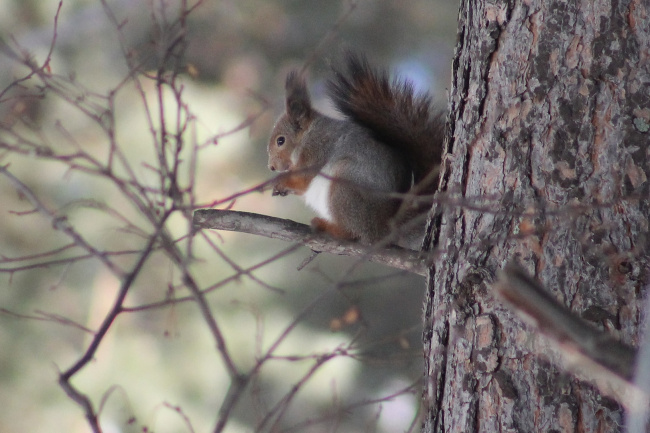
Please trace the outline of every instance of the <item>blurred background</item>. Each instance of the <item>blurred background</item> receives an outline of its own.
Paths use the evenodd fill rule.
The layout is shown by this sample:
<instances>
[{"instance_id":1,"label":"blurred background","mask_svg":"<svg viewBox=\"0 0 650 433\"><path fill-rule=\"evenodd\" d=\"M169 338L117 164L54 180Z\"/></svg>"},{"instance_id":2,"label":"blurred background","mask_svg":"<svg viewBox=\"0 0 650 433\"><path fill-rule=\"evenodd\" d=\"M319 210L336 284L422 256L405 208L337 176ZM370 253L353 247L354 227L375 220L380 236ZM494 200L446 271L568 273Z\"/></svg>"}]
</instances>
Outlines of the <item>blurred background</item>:
<instances>
[{"instance_id":1,"label":"blurred background","mask_svg":"<svg viewBox=\"0 0 650 433\"><path fill-rule=\"evenodd\" d=\"M233 359L242 370L252 367L262 352L286 330L287 336L238 404L225 432L254 432L266 413L304 377L317 356L347 347L354 356L336 356L317 370L301 388L274 431L396 432L408 430L417 414L422 373L421 322L424 278L348 258L319 255L301 270L296 269L311 253L304 247L273 259L292 245L245 234L222 232L208 235L224 255L197 239L193 269L203 288L218 285L207 297L223 331ZM372 63L390 68L434 95L435 103L444 109L456 31L457 2L446 0L323 1L207 0L189 15L186 50L181 75L184 102L193 116L192 140L215 142L200 150L193 192L199 204L206 205L258 185L272 177L266 166L266 141L274 121L283 109L283 81L288 71L309 62L308 81L316 107L331 112L323 91L330 65L346 46L366 53ZM82 410L57 385L58 373L70 367L81 356L115 298L120 282L96 260L66 261L67 251L45 258L37 256L70 243L44 216L28 212L34 207L5 177L0 178L0 432L89 432ZM120 314L92 361L72 381L100 410L100 422L105 432L203 432L212 429L229 382L211 336L193 302L155 306L156 302L188 295L178 282L178 274L162 254L149 260L125 302L133 311ZM143 80L142 90L129 83L128 58L153 71L161 62L155 41L166 35L159 23L175 19L181 0L64 0L59 14L56 41L48 70L72 82L70 93L87 105L106 103L104 96L115 91L113 111L118 143L144 184L156 178L147 165L154 158L151 129L143 102L172 106L177 99L170 93L158 98L153 80ZM62 213L99 250L124 251L142 249L143 239L122 230L124 223L105 210L113 208L137 226L144 219L112 183L68 169L69 165L0 149L0 160L50 208ZM0 142L15 142L17 133L38 143L72 151L77 146L105 159L108 139L96 123L63 97L13 99L14 92L36 85L25 82L0 97ZM0 0L0 37L3 43L41 63L50 51L58 0ZM308 223L312 215L296 197L272 197L269 192L242 194L231 207ZM0 54L0 93L28 71L3 50ZM176 215L169 227L179 238L188 232L187 221ZM252 275L236 277L235 265L245 268L265 262ZM134 257L115 258L127 267ZM110 18L111 13L120 24L119 33ZM46 267L33 265L58 258ZM365 400L378 402L347 408Z\"/></svg>"}]
</instances>

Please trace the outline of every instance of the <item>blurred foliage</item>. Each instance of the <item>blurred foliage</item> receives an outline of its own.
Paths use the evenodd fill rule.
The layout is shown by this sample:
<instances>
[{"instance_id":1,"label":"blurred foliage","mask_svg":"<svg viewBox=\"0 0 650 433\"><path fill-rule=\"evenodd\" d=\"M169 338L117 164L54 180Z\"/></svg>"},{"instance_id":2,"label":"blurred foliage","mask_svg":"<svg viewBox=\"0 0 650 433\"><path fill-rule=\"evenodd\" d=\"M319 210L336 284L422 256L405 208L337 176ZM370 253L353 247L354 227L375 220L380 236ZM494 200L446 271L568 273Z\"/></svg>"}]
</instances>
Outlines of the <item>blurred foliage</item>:
<instances>
[{"instance_id":1,"label":"blurred foliage","mask_svg":"<svg viewBox=\"0 0 650 433\"><path fill-rule=\"evenodd\" d=\"M196 120L195 140L200 141L224 132L218 143L201 151L195 190L199 202L207 204L267 180L265 141L276 115L282 110L283 81L288 69L312 60L310 82L316 104L327 109L322 82L343 46L365 51L374 63L386 65L415 80L419 88L430 89L443 107L456 26L457 2L424 0L351 2L234 0L205 2L189 16L188 44L182 67L184 97ZM295 269L310 254L304 248L259 268L253 275L282 294L241 275L211 293L209 299L238 365L247 366L312 302L317 302L277 351L284 355L321 354L354 341L356 359L343 356L328 363L307 383L284 417L283 428L325 415L349 403L382 398L418 380L422 375L420 326L423 279L365 263L350 271L356 260L320 255L301 272ZM57 373L77 360L115 297L119 282L95 260L10 271L40 259L11 261L64 246L70 242L39 214L20 214L33 208L24 196L0 176L0 256L0 309L0 432L88 432L82 413L57 385ZM182 416L188 416L196 432L210 429L229 384L208 332L192 302L120 314L92 362L74 381L98 405L103 401L101 417L105 432L131 431L190 432ZM122 83L129 73L125 55L153 71L163 52L155 41L174 33L158 24L162 14L174 15L180 1L115 0L106 2L122 26L121 40L98 0L63 0L50 69L86 89L78 95L89 105ZM51 208L59 210L100 250L135 250L142 248L143 238L121 230L122 223L104 210L115 209L135 224L144 224L142 216L108 183L31 155L16 155L2 151L0 160ZM51 146L82 146L101 158L106 156L105 138L98 126L60 97L15 98L24 88L18 85L0 105L0 122ZM58 0L3 0L0 4L0 39L42 61L49 51ZM273 403L287 393L311 365L309 359L301 361L279 359L269 364L235 412L236 419L225 431L250 431ZM138 91L129 83L118 92L114 109L119 144L145 181L153 176L144 164L153 158L150 148L152 139ZM399 431L407 429L418 406L419 392L364 408L338 420L338 431ZM154 254L127 299L127 306L143 305L186 294L166 256ZM210 238L241 268L264 262L289 246L279 242L236 233L210 234ZM308 222L310 214L298 200L251 192L235 201L234 208ZM232 267L204 242L197 241L195 268L204 288L235 273ZM8 55L0 53L0 90L26 72ZM181 237L188 223L178 216L169 225ZM252 115L256 119L249 127L227 134ZM117 260L129 267L135 258L127 254ZM86 327L86 331L63 323L64 318ZM299 431L323 431L317 423ZM146 92L155 104L154 82Z\"/></svg>"}]
</instances>

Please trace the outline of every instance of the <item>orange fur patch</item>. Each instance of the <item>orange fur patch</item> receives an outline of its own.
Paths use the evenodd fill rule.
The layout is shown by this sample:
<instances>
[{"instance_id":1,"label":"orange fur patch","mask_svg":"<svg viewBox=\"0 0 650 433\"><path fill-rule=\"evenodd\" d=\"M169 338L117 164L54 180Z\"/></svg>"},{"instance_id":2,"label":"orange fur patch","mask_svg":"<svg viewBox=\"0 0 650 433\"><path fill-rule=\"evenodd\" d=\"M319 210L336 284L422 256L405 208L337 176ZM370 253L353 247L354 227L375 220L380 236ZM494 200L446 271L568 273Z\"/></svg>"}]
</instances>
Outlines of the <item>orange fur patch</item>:
<instances>
[{"instance_id":1,"label":"orange fur patch","mask_svg":"<svg viewBox=\"0 0 650 433\"><path fill-rule=\"evenodd\" d=\"M311 225L314 230L320 232L324 232L338 239L355 240L356 238L353 234L344 229L335 223L326 220L321 218L316 217L311 220Z\"/></svg>"}]
</instances>

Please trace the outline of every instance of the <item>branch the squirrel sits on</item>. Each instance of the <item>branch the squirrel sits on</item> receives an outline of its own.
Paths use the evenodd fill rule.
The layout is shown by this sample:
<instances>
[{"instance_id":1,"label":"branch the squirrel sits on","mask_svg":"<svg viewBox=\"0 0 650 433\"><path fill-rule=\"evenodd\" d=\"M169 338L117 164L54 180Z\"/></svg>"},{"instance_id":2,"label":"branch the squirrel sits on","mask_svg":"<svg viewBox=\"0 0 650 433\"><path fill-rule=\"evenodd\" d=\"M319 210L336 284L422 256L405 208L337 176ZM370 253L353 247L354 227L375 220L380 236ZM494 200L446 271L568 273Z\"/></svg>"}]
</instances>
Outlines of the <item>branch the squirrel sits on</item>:
<instances>
[{"instance_id":1,"label":"branch the squirrel sits on","mask_svg":"<svg viewBox=\"0 0 650 433\"><path fill-rule=\"evenodd\" d=\"M429 94L416 94L412 83L398 78L391 80L386 70L373 70L364 56L350 52L345 55L344 70L334 68L332 77L328 83L328 92L335 106L345 116L342 120L331 118L313 109L304 78L296 71L289 72L286 81L286 110L277 121L268 144L269 169L283 174L277 178L272 195L299 194L319 216L312 220L313 229L325 232L335 237L370 244L381 240L430 208L409 202L409 195L432 194L436 189L443 144L444 124L442 113L433 109ZM424 219L401 234L395 243L416 249L424 234Z\"/></svg>"}]
</instances>

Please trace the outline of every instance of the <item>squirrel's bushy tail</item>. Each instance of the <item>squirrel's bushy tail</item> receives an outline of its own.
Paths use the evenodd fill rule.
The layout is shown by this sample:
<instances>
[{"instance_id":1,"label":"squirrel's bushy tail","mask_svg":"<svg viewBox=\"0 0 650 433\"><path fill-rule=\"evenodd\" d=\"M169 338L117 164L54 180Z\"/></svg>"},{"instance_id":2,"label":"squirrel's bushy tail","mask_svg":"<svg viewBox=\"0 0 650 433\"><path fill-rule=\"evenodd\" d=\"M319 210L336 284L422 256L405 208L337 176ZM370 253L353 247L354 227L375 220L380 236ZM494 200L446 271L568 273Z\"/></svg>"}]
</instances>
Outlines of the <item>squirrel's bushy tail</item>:
<instances>
[{"instance_id":1,"label":"squirrel's bushy tail","mask_svg":"<svg viewBox=\"0 0 650 433\"><path fill-rule=\"evenodd\" d=\"M405 152L412 167L416 184L424 182L420 193L432 192L437 186L437 173L441 159L444 134L444 120L441 112L433 110L431 106L431 98L427 93L419 94L415 93L412 82L398 78L391 80L386 70L374 70L364 56L348 51L345 56L345 70L334 69L334 76L328 83L330 96L338 110L356 122L368 128L379 141Z\"/></svg>"}]
</instances>

